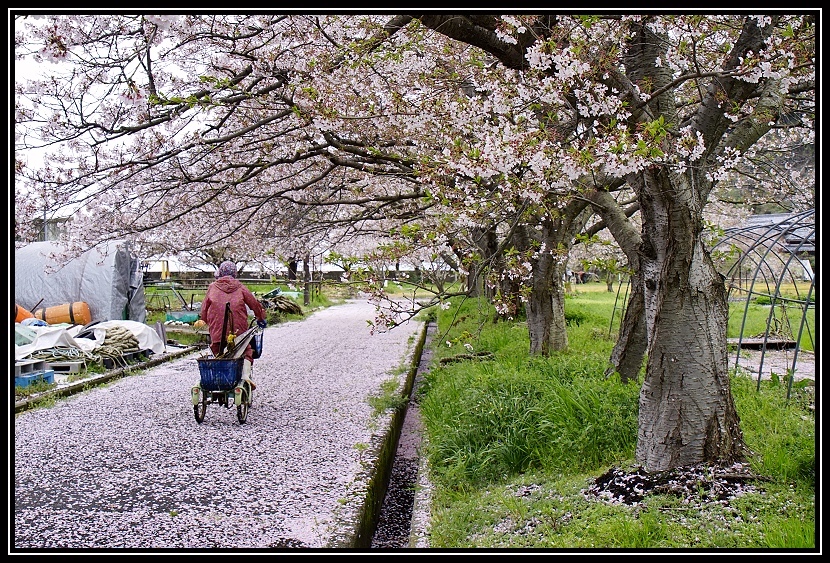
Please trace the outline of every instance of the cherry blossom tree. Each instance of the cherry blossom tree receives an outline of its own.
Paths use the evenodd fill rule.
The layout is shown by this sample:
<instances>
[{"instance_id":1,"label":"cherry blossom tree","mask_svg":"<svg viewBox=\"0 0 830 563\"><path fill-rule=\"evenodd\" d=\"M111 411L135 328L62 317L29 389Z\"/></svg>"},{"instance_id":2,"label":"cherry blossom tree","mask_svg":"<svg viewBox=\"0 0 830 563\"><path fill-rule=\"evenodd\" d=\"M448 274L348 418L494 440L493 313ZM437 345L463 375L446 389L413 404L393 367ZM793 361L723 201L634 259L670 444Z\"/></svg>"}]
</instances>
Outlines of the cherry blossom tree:
<instances>
[{"instance_id":1,"label":"cherry blossom tree","mask_svg":"<svg viewBox=\"0 0 830 563\"><path fill-rule=\"evenodd\" d=\"M619 14L459 15L435 12L409 15L101 15L16 17L15 57L62 63L32 80L16 80L15 130L17 150L44 149L46 166L16 165L15 191L34 193L46 185L57 203L85 207L69 234L74 241L163 236L181 251L244 240L308 250L331 229L370 230L381 224L426 225L437 254L453 252L475 288L480 275L499 306L522 301L526 310L532 353L547 354L566 348L563 275L573 241L597 212L630 261L638 305L629 309L618 347L629 371L648 357L641 396L637 459L648 471L745 455L726 370L726 289L705 248L704 209L729 174L746 174L790 140L783 130L798 130L809 145L814 129L815 13L700 15ZM640 227L634 228L614 193L624 189L635 193ZM808 173L787 175L792 184L811 181ZM413 248L425 248L426 238L409 237Z\"/></svg>"},{"instance_id":2,"label":"cherry blossom tree","mask_svg":"<svg viewBox=\"0 0 830 563\"><path fill-rule=\"evenodd\" d=\"M661 469L710 460L733 460L744 456L744 447L731 394L726 366L726 294L723 281L712 263L703 239L703 210L715 185L784 116L808 130L812 130L815 38L812 17L775 15L682 18L601 16L495 19L429 15L421 20L432 28L486 49L505 66L520 70L526 94L517 85L513 105L536 103L543 113L541 123L561 126L550 152L559 158L546 161L545 175L557 169L564 179L582 184L590 191L604 191L621 180L637 194L643 226L637 246L648 359L640 403L637 460L649 469Z\"/></svg>"}]
</instances>

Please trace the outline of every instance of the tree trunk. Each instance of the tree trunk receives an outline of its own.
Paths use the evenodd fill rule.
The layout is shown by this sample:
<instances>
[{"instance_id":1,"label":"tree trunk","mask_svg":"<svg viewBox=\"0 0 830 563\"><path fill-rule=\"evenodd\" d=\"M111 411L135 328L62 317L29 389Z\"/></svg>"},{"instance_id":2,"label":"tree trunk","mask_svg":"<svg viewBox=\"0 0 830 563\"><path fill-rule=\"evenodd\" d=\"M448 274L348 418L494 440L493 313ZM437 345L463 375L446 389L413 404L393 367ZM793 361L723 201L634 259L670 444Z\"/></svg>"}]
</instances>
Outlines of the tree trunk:
<instances>
[{"instance_id":1,"label":"tree trunk","mask_svg":"<svg viewBox=\"0 0 830 563\"><path fill-rule=\"evenodd\" d=\"M467 247L450 237L448 243L452 251L452 256L448 255L441 256L445 262L457 272L464 268L467 272L464 280L466 294L471 297L477 297L482 294L483 276L484 265L482 260L472 261L468 260L468 254L465 250Z\"/></svg>"},{"instance_id":2,"label":"tree trunk","mask_svg":"<svg viewBox=\"0 0 830 563\"><path fill-rule=\"evenodd\" d=\"M477 277L479 290L475 295L480 295L482 291L487 299L492 303L496 295L497 289L486 283L488 271L502 272L503 257L498 254L499 250L499 242L495 227L491 226L486 229L478 228L473 227L473 241L481 253L481 260L480 264L486 267L475 269L478 273Z\"/></svg>"},{"instance_id":3,"label":"tree trunk","mask_svg":"<svg viewBox=\"0 0 830 563\"><path fill-rule=\"evenodd\" d=\"M650 170L641 175L641 210L643 214L643 241L640 259L643 274L645 315L648 338L646 377L640 393L638 435L635 459L648 471L658 471L705 462L730 462L743 459L745 452L738 416L731 393L728 370L726 333L728 306L723 278L716 270L701 236L703 227L701 210L695 205L693 172L671 178L664 168Z\"/></svg>"},{"instance_id":4,"label":"tree trunk","mask_svg":"<svg viewBox=\"0 0 830 563\"><path fill-rule=\"evenodd\" d=\"M495 294L495 290L491 289L486 283L487 271L494 268L498 271L497 263L498 240L495 227L490 226L486 228L476 227L471 228L471 234L473 242L480 251L480 259L470 269L470 276L468 279L468 289L470 296L475 297L484 294L491 302Z\"/></svg>"},{"instance_id":5,"label":"tree trunk","mask_svg":"<svg viewBox=\"0 0 830 563\"><path fill-rule=\"evenodd\" d=\"M538 221L538 229L528 229L526 225L515 229L515 246L521 252L528 250L530 233L533 232L535 240L544 248L553 250L536 253L536 257L532 259L531 290L525 307L530 341L530 354L535 355L548 355L552 352L567 349L568 343L564 308L565 298L565 287L564 276L567 262L565 258L572 247L575 235L582 230L592 214L587 200L581 198L570 202L553 218L543 218Z\"/></svg>"},{"instance_id":6,"label":"tree trunk","mask_svg":"<svg viewBox=\"0 0 830 563\"><path fill-rule=\"evenodd\" d=\"M619 373L621 381L626 382L638 381L640 372L647 349L647 336L645 323L642 272L638 269L631 275L630 288L631 293L628 300L617 340L611 354L610 361L611 365L606 371L606 376L615 372Z\"/></svg>"},{"instance_id":7,"label":"tree trunk","mask_svg":"<svg viewBox=\"0 0 830 563\"><path fill-rule=\"evenodd\" d=\"M532 287L526 307L526 312L530 341L530 354L535 355L549 355L551 352L565 350L568 344L564 311L564 284L561 277L564 272L564 265L559 264L549 255L545 255L534 264L532 276Z\"/></svg>"},{"instance_id":8,"label":"tree trunk","mask_svg":"<svg viewBox=\"0 0 830 563\"><path fill-rule=\"evenodd\" d=\"M631 271L630 285L631 291L620 328L619 334L610 358L610 365L606 372L606 376L616 372L620 374L621 381L626 382L638 381L647 348L647 337L644 314L643 279L640 264L640 250L642 243L642 235L628 220L628 213L619 207L610 192L595 190L586 195L590 200L628 259L628 265Z\"/></svg>"},{"instance_id":9,"label":"tree trunk","mask_svg":"<svg viewBox=\"0 0 830 563\"><path fill-rule=\"evenodd\" d=\"M310 296L311 273L310 268L310 256L306 254L303 260L303 271L304 275L303 277L304 285L303 283L304 291L303 293L304 297L304 305L309 306L311 301Z\"/></svg>"}]
</instances>

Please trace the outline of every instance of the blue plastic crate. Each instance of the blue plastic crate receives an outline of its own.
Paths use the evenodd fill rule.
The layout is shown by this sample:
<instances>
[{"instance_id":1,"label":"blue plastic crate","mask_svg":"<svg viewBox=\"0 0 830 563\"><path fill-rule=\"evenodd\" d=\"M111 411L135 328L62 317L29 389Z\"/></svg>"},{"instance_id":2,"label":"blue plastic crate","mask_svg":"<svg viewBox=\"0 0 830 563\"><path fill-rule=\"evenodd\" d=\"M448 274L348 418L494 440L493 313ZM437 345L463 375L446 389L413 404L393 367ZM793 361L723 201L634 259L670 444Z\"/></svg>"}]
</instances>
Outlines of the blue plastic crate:
<instances>
[{"instance_id":1,"label":"blue plastic crate","mask_svg":"<svg viewBox=\"0 0 830 563\"><path fill-rule=\"evenodd\" d=\"M28 387L28 386L42 381L48 384L54 383L54 370L45 370L38 372L16 376L15 377L15 386L23 388Z\"/></svg>"},{"instance_id":2,"label":"blue plastic crate","mask_svg":"<svg viewBox=\"0 0 830 563\"><path fill-rule=\"evenodd\" d=\"M197 359L200 373L200 384L203 389L208 390L224 391L233 389L241 379L244 357L233 359L203 358Z\"/></svg>"}]
</instances>

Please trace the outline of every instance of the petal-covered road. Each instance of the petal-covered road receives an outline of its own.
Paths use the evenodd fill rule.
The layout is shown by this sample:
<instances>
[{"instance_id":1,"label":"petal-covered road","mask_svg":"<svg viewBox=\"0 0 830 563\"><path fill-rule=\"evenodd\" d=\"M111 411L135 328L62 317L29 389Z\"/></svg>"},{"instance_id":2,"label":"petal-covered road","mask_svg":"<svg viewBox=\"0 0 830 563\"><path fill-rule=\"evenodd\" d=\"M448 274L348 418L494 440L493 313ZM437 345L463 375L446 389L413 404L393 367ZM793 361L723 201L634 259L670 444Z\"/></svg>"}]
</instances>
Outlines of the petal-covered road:
<instances>
[{"instance_id":1,"label":"petal-covered road","mask_svg":"<svg viewBox=\"0 0 830 563\"><path fill-rule=\"evenodd\" d=\"M189 391L198 378L197 353L56 402L54 406L23 412L14 419L14 498L13 551L30 549L159 550L326 548L339 545L342 523L353 519L366 495L365 471L373 462L369 446L383 432L389 416L377 416L366 399L382 394L382 383L395 377L402 386L424 324L413 321L382 334L370 334L367 323L374 315L374 308L360 300L318 311L303 320L266 328L262 357L254 363L253 378L257 385L246 424L238 424L236 409L210 404L202 425L195 420Z\"/></svg>"}]
</instances>

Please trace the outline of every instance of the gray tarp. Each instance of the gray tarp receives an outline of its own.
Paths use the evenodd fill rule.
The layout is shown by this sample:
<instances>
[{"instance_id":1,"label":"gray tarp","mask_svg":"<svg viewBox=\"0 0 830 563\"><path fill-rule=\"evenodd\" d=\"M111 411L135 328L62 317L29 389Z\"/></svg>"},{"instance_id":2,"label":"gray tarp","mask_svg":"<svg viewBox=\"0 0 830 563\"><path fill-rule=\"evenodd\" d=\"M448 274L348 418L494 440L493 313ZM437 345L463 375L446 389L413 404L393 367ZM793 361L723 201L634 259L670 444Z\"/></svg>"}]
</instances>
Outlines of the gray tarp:
<instances>
[{"instance_id":1,"label":"gray tarp","mask_svg":"<svg viewBox=\"0 0 830 563\"><path fill-rule=\"evenodd\" d=\"M143 323L146 319L146 307L142 273L139 259L131 252L127 240L110 241L62 265L50 256L64 249L56 243L48 241L32 243L15 251L15 303L34 312L34 308L51 307L77 302L85 302L89 305L92 322L115 320L131 320Z\"/></svg>"}]
</instances>

